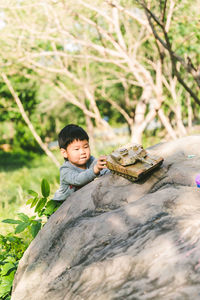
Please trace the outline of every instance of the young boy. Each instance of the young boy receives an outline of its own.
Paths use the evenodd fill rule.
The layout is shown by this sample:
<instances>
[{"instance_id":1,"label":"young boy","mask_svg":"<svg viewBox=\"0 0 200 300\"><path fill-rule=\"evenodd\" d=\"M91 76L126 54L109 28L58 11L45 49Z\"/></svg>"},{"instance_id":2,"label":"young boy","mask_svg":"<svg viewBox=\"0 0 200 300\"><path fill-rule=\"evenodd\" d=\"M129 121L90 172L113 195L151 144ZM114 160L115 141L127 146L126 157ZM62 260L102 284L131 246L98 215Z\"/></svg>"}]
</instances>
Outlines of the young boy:
<instances>
[{"instance_id":1,"label":"young boy","mask_svg":"<svg viewBox=\"0 0 200 300\"><path fill-rule=\"evenodd\" d=\"M60 167L60 188L56 192L52 200L60 201L64 201L70 195L81 187L85 185L93 180L99 175L103 175L110 171L106 167L106 156L101 156L98 160L93 157L90 153L89 140L88 134L81 127L71 124L64 127L60 132L58 136L58 141L61 153L65 160L64 164Z\"/></svg>"}]
</instances>

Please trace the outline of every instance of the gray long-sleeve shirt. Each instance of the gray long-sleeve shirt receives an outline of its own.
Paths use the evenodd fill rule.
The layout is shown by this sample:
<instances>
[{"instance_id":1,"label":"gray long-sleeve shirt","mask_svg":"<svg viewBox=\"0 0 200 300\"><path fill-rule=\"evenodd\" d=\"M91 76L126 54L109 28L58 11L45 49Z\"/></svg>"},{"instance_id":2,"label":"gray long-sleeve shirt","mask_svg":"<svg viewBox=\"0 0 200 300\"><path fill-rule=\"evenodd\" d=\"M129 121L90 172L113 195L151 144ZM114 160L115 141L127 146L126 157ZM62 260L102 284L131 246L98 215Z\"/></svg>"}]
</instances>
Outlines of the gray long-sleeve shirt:
<instances>
[{"instance_id":1,"label":"gray long-sleeve shirt","mask_svg":"<svg viewBox=\"0 0 200 300\"><path fill-rule=\"evenodd\" d=\"M93 180L98 176L93 171L94 166L97 161L93 156L91 156L86 165L86 169L82 169L73 165L73 164L68 161L65 161L63 165L61 166L60 171L60 188L56 191L54 195L53 200L60 201L64 201L70 195L81 187L85 185ZM108 169L104 169L100 172L100 176L110 171Z\"/></svg>"}]
</instances>

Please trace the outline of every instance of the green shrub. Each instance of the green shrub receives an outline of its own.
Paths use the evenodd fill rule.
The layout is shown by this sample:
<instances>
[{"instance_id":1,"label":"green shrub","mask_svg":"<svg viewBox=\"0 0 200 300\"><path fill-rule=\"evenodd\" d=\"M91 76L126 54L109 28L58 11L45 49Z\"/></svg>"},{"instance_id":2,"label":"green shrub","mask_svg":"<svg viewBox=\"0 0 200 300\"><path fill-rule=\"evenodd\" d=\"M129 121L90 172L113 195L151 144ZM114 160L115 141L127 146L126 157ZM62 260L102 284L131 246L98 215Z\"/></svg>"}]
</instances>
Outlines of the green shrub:
<instances>
[{"instance_id":1,"label":"green shrub","mask_svg":"<svg viewBox=\"0 0 200 300\"><path fill-rule=\"evenodd\" d=\"M14 275L17 269L18 263L27 247L28 247L28 244L24 242L24 240L12 234L5 235L7 236L0 235L0 299L5 300L9 300L10 298L13 280L14 279Z\"/></svg>"},{"instance_id":2,"label":"green shrub","mask_svg":"<svg viewBox=\"0 0 200 300\"><path fill-rule=\"evenodd\" d=\"M23 255L30 242L25 242L25 240L15 235L28 230L29 235L31 235L32 239L35 238L42 226L46 223L47 218L54 212L57 210L60 204L55 201L48 199L50 192L50 187L48 181L44 178L41 183L41 187L42 197L36 192L30 189L28 192L31 197L26 203L32 207L36 207L34 211L36 215L30 217L23 213L18 213L18 219L5 219L1 222L14 225L16 225L14 234L9 234L4 236L0 234L0 299L5 300L10 300L13 280L19 261ZM36 217L45 217L46 220L42 219Z\"/></svg>"},{"instance_id":3,"label":"green shrub","mask_svg":"<svg viewBox=\"0 0 200 300\"><path fill-rule=\"evenodd\" d=\"M39 196L35 191L29 190L28 192L32 197L26 203L32 205L29 207L35 207L35 213L37 213L39 217L44 216L48 217L47 218L55 212L61 204L56 201L50 200L48 198L50 194L50 186L47 180L45 179L43 179L41 183L41 188L42 196Z\"/></svg>"}]
</instances>

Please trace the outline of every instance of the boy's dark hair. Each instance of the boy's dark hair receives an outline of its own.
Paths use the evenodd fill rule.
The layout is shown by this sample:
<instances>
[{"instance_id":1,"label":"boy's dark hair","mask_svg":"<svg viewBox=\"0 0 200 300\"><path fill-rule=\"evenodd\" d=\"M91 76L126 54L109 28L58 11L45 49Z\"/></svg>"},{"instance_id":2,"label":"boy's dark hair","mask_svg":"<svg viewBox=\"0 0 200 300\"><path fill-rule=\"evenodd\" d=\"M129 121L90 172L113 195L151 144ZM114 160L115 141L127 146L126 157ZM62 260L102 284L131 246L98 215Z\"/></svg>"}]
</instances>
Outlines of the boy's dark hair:
<instances>
[{"instance_id":1,"label":"boy's dark hair","mask_svg":"<svg viewBox=\"0 0 200 300\"><path fill-rule=\"evenodd\" d=\"M58 143L60 148L62 148L66 149L68 145L74 141L75 140L85 140L89 141L89 137L85 130L77 125L72 124L68 124L70 125L65 126L60 132L58 136Z\"/></svg>"}]
</instances>

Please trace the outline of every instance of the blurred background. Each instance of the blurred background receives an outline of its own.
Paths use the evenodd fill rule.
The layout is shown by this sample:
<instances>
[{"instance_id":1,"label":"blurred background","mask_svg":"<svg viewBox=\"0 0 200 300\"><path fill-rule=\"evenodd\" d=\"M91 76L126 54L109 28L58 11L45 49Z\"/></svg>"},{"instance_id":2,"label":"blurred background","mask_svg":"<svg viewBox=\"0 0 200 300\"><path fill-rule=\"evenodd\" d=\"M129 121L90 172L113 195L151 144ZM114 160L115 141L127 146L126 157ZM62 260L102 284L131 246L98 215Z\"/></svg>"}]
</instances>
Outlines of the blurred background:
<instances>
[{"instance_id":1,"label":"blurred background","mask_svg":"<svg viewBox=\"0 0 200 300\"><path fill-rule=\"evenodd\" d=\"M62 162L57 144L57 135L64 126L70 123L78 124L88 132L93 155L108 154L118 146L131 142L142 143L145 148L158 143L193 134L199 134L200 122L200 39L199 0L151 0L147 1L139 0L110 1L96 0L40 0L0 0L0 62L1 66L0 89L0 220L15 216L18 211L26 212L27 189L31 189L39 192L42 178L48 179L52 196L59 185L59 166ZM7 225L1 225L1 233L7 231Z\"/></svg>"}]
</instances>

